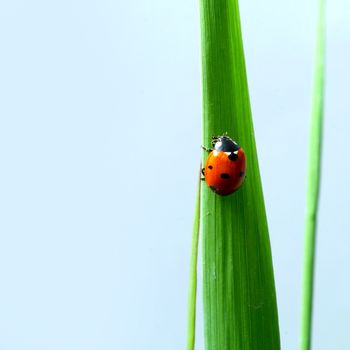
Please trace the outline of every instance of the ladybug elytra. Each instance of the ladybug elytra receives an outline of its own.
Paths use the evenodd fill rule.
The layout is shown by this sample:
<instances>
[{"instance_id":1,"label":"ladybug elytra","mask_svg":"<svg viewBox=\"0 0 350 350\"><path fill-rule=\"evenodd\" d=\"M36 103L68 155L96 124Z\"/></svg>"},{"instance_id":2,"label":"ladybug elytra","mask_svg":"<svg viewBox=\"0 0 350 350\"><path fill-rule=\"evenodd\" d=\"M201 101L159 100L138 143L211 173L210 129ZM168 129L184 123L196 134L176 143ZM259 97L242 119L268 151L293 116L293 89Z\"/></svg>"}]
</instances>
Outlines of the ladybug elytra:
<instances>
[{"instance_id":1,"label":"ladybug elytra","mask_svg":"<svg viewBox=\"0 0 350 350\"><path fill-rule=\"evenodd\" d=\"M232 139L228 136L224 135L223 136L213 137L212 142L213 149L207 149L203 147L209 154L204 168L202 169L202 173L207 184L217 195L225 196L237 191L244 181L246 172L246 159L244 150Z\"/></svg>"}]
</instances>

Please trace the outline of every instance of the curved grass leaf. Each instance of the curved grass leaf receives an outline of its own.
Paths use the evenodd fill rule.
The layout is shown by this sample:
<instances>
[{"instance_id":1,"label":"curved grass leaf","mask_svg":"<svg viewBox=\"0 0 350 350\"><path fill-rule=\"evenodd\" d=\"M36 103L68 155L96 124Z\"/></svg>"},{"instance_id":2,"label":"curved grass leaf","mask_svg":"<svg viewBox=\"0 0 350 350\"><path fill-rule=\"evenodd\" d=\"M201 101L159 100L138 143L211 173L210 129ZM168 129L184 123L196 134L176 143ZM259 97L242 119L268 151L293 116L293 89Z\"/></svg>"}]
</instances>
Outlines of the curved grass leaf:
<instances>
[{"instance_id":1,"label":"curved grass leaf","mask_svg":"<svg viewBox=\"0 0 350 350\"><path fill-rule=\"evenodd\" d=\"M278 321L272 262L266 216L258 164L251 113L243 49L238 5L237 0L201 0L202 67L203 99L203 120L202 141L204 146L210 146L211 137L226 132L244 148L247 158L247 178L241 189L229 197L221 197L212 192L206 185L202 186L201 224L203 237L203 293L205 346L207 350L275 350L280 348ZM204 162L207 156L203 153Z\"/></svg>"}]
</instances>

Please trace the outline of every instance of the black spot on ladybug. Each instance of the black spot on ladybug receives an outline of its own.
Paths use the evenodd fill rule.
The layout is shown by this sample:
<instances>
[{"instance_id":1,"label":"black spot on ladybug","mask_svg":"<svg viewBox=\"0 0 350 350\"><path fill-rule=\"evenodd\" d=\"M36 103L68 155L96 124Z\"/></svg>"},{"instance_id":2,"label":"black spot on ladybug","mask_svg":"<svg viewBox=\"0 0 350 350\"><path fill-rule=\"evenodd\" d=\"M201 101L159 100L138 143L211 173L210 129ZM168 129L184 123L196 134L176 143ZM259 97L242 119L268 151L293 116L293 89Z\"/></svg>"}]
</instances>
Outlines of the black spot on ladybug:
<instances>
[{"instance_id":1,"label":"black spot on ladybug","mask_svg":"<svg viewBox=\"0 0 350 350\"><path fill-rule=\"evenodd\" d=\"M239 177L243 177L245 173L246 172L242 171L239 173Z\"/></svg>"},{"instance_id":2,"label":"black spot on ladybug","mask_svg":"<svg viewBox=\"0 0 350 350\"><path fill-rule=\"evenodd\" d=\"M213 166L211 165L208 166L209 169L213 169Z\"/></svg>"},{"instance_id":3,"label":"black spot on ladybug","mask_svg":"<svg viewBox=\"0 0 350 350\"><path fill-rule=\"evenodd\" d=\"M230 177L231 176L227 173L223 173L219 176L224 179L229 179Z\"/></svg>"},{"instance_id":4,"label":"black spot on ladybug","mask_svg":"<svg viewBox=\"0 0 350 350\"><path fill-rule=\"evenodd\" d=\"M232 152L228 157L231 161L236 161L238 159L238 155L237 154Z\"/></svg>"}]
</instances>

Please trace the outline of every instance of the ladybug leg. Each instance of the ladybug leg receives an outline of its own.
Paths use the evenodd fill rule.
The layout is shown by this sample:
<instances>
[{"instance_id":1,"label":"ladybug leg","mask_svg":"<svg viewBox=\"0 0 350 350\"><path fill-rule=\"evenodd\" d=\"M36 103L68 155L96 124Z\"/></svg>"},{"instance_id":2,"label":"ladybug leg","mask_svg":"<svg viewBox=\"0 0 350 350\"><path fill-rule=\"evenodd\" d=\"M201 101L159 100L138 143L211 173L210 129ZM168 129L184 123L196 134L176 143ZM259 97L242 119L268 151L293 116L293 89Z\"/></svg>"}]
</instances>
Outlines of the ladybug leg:
<instances>
[{"instance_id":1,"label":"ladybug leg","mask_svg":"<svg viewBox=\"0 0 350 350\"><path fill-rule=\"evenodd\" d=\"M204 181L205 179L205 173L204 172L205 168L202 168L201 174L202 172L203 178L201 175L201 181Z\"/></svg>"},{"instance_id":2,"label":"ladybug leg","mask_svg":"<svg viewBox=\"0 0 350 350\"><path fill-rule=\"evenodd\" d=\"M203 177L200 178L201 181L204 181L205 179L204 175L205 177L205 168L202 168L201 172L203 176Z\"/></svg>"},{"instance_id":3,"label":"ladybug leg","mask_svg":"<svg viewBox=\"0 0 350 350\"><path fill-rule=\"evenodd\" d=\"M202 145L201 148L207 152L211 152L212 150L213 149L206 148L206 147Z\"/></svg>"}]
</instances>

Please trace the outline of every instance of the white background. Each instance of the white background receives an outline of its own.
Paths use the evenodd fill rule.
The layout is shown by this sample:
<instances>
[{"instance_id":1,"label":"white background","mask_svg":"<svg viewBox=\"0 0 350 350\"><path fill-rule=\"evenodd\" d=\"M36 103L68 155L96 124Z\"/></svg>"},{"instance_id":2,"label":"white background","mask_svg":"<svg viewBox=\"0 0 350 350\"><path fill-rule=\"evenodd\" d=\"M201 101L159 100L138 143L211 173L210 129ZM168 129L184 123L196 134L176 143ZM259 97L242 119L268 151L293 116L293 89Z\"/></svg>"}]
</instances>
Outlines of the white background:
<instances>
[{"instance_id":1,"label":"white background","mask_svg":"<svg viewBox=\"0 0 350 350\"><path fill-rule=\"evenodd\" d=\"M175 1L25 1L0 2L0 159L1 163L0 200L0 349L36 350L59 349L178 350L185 348L188 276L191 231L200 147L201 94L200 89L199 2ZM273 253L278 300L282 349L293 350L298 347L301 265L307 151L316 1L241 1L241 14L252 108ZM324 154L317 259L314 336L314 350L348 349L348 321L350 313L348 268L349 262L349 164L348 160L350 28L348 1L336 0L328 5L327 60ZM203 349L202 314L199 302L197 349Z\"/></svg>"}]
</instances>

